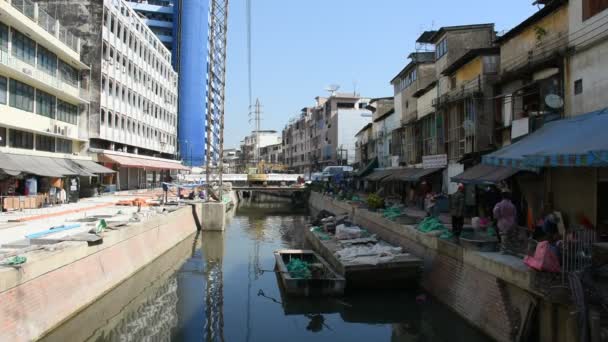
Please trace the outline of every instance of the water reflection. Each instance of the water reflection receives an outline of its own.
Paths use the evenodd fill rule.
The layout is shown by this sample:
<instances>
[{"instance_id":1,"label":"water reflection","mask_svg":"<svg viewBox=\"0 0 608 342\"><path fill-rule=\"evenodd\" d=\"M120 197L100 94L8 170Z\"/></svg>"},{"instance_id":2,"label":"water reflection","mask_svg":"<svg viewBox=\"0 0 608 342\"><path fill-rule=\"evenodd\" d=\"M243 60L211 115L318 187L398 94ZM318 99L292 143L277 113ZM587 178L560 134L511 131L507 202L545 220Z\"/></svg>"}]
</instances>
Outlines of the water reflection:
<instances>
[{"instance_id":1,"label":"water reflection","mask_svg":"<svg viewBox=\"0 0 608 342\"><path fill-rule=\"evenodd\" d=\"M453 341L487 341L488 339L450 311L431 298L422 303L415 301L418 293L404 292L369 291L349 294L340 298L294 298L285 295L274 271L273 251L283 248L305 248L304 233L308 219L305 207L294 207L289 204L272 204L249 201L242 204L228 215L226 232L203 232L182 243L49 336L51 341L138 341L142 340L205 341Z\"/></svg>"}]
</instances>

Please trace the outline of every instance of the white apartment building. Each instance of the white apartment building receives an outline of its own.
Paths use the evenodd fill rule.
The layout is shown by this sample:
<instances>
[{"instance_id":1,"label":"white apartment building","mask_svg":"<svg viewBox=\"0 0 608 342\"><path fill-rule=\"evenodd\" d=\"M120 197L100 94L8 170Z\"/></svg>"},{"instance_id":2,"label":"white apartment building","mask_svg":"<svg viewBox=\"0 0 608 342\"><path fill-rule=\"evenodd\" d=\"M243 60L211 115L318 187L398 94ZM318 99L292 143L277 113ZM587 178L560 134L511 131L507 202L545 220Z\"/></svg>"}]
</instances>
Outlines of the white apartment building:
<instances>
[{"instance_id":1,"label":"white apartment building","mask_svg":"<svg viewBox=\"0 0 608 342\"><path fill-rule=\"evenodd\" d=\"M87 85L85 80L90 68L80 60L80 41L57 21L32 2L21 0L1 0L0 5L0 113L0 151L7 153L35 156L87 159L80 155L84 150L86 139L86 130L79 129L86 126L81 114L87 112L89 102Z\"/></svg>"},{"instance_id":2,"label":"white apartment building","mask_svg":"<svg viewBox=\"0 0 608 342\"><path fill-rule=\"evenodd\" d=\"M139 149L146 149L163 154L174 155L177 151L177 74L171 66L171 53L137 15L124 1L104 1L104 7L102 37L101 87L99 133L97 138L122 145L123 152L131 152L137 154Z\"/></svg>"},{"instance_id":3,"label":"white apartment building","mask_svg":"<svg viewBox=\"0 0 608 342\"><path fill-rule=\"evenodd\" d=\"M158 186L164 173L185 168L178 162L173 160L177 152L177 74L171 66L171 53L130 6L124 0L84 0L75 2L40 0L39 4L60 15L67 26L76 31L83 41L83 60L91 66L91 105L88 122L89 151L93 153L97 160L118 171L118 177L112 182L120 189L144 188Z\"/></svg>"}]
</instances>

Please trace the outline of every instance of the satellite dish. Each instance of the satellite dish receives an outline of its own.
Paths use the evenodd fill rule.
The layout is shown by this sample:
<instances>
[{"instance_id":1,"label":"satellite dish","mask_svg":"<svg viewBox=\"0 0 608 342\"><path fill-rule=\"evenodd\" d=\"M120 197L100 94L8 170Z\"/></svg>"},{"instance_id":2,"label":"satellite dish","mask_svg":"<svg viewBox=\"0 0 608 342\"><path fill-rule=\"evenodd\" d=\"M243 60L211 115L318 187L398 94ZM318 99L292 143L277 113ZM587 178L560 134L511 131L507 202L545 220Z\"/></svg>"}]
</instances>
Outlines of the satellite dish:
<instances>
[{"instance_id":1,"label":"satellite dish","mask_svg":"<svg viewBox=\"0 0 608 342\"><path fill-rule=\"evenodd\" d=\"M563 107L564 103L562 97L556 94L550 94L545 97L545 103L550 107L554 109L559 109Z\"/></svg>"},{"instance_id":2,"label":"satellite dish","mask_svg":"<svg viewBox=\"0 0 608 342\"><path fill-rule=\"evenodd\" d=\"M324 89L329 92L331 96L335 95L337 91L338 90L340 89L340 85L335 84L331 84Z\"/></svg>"}]
</instances>

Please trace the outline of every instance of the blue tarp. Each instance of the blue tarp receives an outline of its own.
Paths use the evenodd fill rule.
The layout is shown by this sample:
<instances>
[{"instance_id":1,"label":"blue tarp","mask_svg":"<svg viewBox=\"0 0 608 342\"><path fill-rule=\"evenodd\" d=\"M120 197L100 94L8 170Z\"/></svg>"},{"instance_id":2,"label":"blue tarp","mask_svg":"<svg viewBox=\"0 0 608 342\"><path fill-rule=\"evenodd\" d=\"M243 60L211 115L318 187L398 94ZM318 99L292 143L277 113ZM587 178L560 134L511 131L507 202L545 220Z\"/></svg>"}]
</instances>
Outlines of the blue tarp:
<instances>
[{"instance_id":1,"label":"blue tarp","mask_svg":"<svg viewBox=\"0 0 608 342\"><path fill-rule=\"evenodd\" d=\"M608 167L608 108L601 110L561 120L550 122L521 140L483 157L483 164L512 167L520 169L535 169L543 167Z\"/></svg>"}]
</instances>

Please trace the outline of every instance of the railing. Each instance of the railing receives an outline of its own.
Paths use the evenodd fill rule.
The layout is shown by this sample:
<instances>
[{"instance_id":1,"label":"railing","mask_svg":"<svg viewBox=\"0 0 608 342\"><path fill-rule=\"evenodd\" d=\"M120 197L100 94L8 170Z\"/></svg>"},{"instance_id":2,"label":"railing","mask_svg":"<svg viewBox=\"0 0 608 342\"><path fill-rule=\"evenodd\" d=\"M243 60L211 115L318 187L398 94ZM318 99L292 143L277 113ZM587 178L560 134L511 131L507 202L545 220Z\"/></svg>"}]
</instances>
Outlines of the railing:
<instances>
[{"instance_id":1,"label":"railing","mask_svg":"<svg viewBox=\"0 0 608 342\"><path fill-rule=\"evenodd\" d=\"M65 29L60 27L59 32L57 32L58 21L53 17L51 16L39 6L30 0L11 0L10 2L13 7L36 23L46 31L55 36L74 51L79 53L79 39Z\"/></svg>"},{"instance_id":2,"label":"railing","mask_svg":"<svg viewBox=\"0 0 608 342\"><path fill-rule=\"evenodd\" d=\"M577 228L567 234L561 247L562 255L562 282L565 283L568 281L568 274L575 272L582 271L590 267L592 262L592 247L596 240L597 236L594 230L586 228Z\"/></svg>"},{"instance_id":3,"label":"railing","mask_svg":"<svg viewBox=\"0 0 608 342\"><path fill-rule=\"evenodd\" d=\"M9 51L0 50L0 64L7 66L27 76L52 87L62 92L78 98L80 95L80 89L63 81L59 78L37 69L36 67L22 61L10 55Z\"/></svg>"},{"instance_id":4,"label":"railing","mask_svg":"<svg viewBox=\"0 0 608 342\"><path fill-rule=\"evenodd\" d=\"M55 35L56 31L56 29L57 21L52 17L45 11L39 8L38 13L38 25L44 29L48 32L54 35Z\"/></svg>"},{"instance_id":5,"label":"railing","mask_svg":"<svg viewBox=\"0 0 608 342\"><path fill-rule=\"evenodd\" d=\"M33 20L35 20L35 4L29 0L12 0L11 4L15 8L22 13L28 17Z\"/></svg>"}]
</instances>

